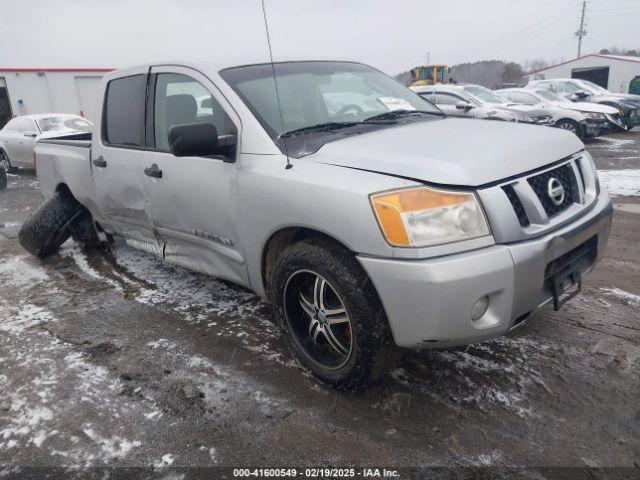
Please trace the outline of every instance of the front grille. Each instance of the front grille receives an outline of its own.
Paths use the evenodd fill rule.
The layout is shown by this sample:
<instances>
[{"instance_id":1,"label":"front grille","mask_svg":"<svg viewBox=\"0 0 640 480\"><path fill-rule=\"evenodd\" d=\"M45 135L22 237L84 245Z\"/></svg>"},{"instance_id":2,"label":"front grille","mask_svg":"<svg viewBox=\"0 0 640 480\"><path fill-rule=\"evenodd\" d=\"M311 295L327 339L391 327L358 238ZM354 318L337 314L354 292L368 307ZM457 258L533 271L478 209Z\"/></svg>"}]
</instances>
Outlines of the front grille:
<instances>
[{"instance_id":1,"label":"front grille","mask_svg":"<svg viewBox=\"0 0 640 480\"><path fill-rule=\"evenodd\" d=\"M514 189L512 185L508 185L501 187L507 196L517 216L519 222L522 227L527 227L530 225L530 221L521 202Z\"/></svg>"},{"instance_id":2,"label":"front grille","mask_svg":"<svg viewBox=\"0 0 640 480\"><path fill-rule=\"evenodd\" d=\"M560 213L565 210L574 203L579 202L579 192L577 182L572 168L570 164L565 164L555 169L527 179L543 207L548 216L552 217ZM549 181L553 178L557 179L563 187L565 192L563 201L558 206L554 203L548 192L549 186Z\"/></svg>"}]
</instances>

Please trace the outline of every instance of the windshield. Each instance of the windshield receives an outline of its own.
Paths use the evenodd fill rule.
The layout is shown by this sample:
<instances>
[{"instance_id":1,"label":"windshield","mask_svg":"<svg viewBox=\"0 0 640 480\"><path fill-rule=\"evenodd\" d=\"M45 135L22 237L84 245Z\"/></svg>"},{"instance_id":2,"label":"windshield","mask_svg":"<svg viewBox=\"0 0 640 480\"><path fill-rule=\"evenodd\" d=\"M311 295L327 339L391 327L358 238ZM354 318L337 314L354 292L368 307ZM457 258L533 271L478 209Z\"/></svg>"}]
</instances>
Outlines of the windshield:
<instances>
[{"instance_id":1,"label":"windshield","mask_svg":"<svg viewBox=\"0 0 640 480\"><path fill-rule=\"evenodd\" d=\"M287 62L236 67L220 71L221 76L238 94L274 139L285 133L332 122L338 123L361 122L378 115L393 111L426 111L441 115L442 111L391 78L372 68L362 64L346 62ZM273 75L275 69L278 90L276 95ZM279 97L281 109L277 108Z\"/></svg>"},{"instance_id":2,"label":"windshield","mask_svg":"<svg viewBox=\"0 0 640 480\"><path fill-rule=\"evenodd\" d=\"M70 131L79 132L77 131L87 132L91 131L92 123L81 116L70 115L68 116L53 116L37 118L36 121L39 127L42 132L59 132Z\"/></svg>"},{"instance_id":3,"label":"windshield","mask_svg":"<svg viewBox=\"0 0 640 480\"><path fill-rule=\"evenodd\" d=\"M507 103L505 100L497 96L490 90L484 87L476 85L466 85L462 88L469 94L483 102L494 104L503 104Z\"/></svg>"},{"instance_id":4,"label":"windshield","mask_svg":"<svg viewBox=\"0 0 640 480\"><path fill-rule=\"evenodd\" d=\"M609 91L594 83L590 81L586 80L578 80L579 84L585 87L586 89L591 91L591 93L595 93L604 95L606 94L610 94L610 92Z\"/></svg>"},{"instance_id":5,"label":"windshield","mask_svg":"<svg viewBox=\"0 0 640 480\"><path fill-rule=\"evenodd\" d=\"M535 93L540 96L548 100L555 101L562 101L562 102L566 101L564 98L548 90L544 90L540 89L541 90L535 90Z\"/></svg>"}]
</instances>

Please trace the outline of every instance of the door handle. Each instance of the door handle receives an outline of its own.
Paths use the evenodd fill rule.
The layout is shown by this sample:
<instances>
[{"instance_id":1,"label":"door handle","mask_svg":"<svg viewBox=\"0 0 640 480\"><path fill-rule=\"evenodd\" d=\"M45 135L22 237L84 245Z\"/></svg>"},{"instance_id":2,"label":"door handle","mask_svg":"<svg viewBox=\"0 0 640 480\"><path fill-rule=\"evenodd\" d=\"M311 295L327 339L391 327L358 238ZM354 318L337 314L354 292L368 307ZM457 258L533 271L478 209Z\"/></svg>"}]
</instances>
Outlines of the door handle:
<instances>
[{"instance_id":1,"label":"door handle","mask_svg":"<svg viewBox=\"0 0 640 480\"><path fill-rule=\"evenodd\" d=\"M105 161L102 156L100 156L92 161L95 166L105 168L107 165L106 159Z\"/></svg>"},{"instance_id":2,"label":"door handle","mask_svg":"<svg viewBox=\"0 0 640 480\"><path fill-rule=\"evenodd\" d=\"M144 171L145 175L156 178L163 178L162 171L158 166L158 165L154 163L151 167L145 168Z\"/></svg>"}]
</instances>

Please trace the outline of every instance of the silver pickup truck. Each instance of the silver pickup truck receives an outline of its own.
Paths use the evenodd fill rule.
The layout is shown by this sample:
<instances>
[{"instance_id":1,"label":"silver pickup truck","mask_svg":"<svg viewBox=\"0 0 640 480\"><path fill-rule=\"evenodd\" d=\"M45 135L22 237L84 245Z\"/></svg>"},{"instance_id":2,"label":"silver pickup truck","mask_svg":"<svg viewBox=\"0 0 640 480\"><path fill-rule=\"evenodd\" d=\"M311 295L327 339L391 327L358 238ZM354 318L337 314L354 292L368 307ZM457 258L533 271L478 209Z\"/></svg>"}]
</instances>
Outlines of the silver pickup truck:
<instances>
[{"instance_id":1,"label":"silver pickup truck","mask_svg":"<svg viewBox=\"0 0 640 480\"><path fill-rule=\"evenodd\" d=\"M102 100L90 140L45 140L36 146L37 173L45 202L23 225L18 239L29 252L42 257L53 253L70 236L88 244L119 234L128 244L177 264L240 284L270 300L295 357L323 381L347 390L364 385L378 375L393 347L438 348L478 342L499 336L522 324L532 311L551 300L556 309L581 290L583 275L590 271L605 250L613 210L608 196L599 184L593 160L575 135L556 129L520 124L447 118L438 108L377 70L356 62L301 61L247 65L155 64L115 71L103 77Z\"/></svg>"}]
</instances>

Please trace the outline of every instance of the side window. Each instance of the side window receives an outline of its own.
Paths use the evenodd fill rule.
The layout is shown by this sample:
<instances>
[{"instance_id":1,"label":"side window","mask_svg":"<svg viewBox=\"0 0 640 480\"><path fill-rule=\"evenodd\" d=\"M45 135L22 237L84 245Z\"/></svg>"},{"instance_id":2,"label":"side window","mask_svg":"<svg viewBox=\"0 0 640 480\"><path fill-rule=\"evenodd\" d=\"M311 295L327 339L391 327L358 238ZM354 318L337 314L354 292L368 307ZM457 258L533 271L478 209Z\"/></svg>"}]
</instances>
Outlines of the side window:
<instances>
[{"instance_id":1,"label":"side window","mask_svg":"<svg viewBox=\"0 0 640 480\"><path fill-rule=\"evenodd\" d=\"M186 75L169 73L159 73L156 78L154 102L154 128L155 146L158 151L170 152L168 136L171 126L199 122L206 122L214 124L220 137L237 134L236 128L222 107L213 96L201 83Z\"/></svg>"},{"instance_id":2,"label":"side window","mask_svg":"<svg viewBox=\"0 0 640 480\"><path fill-rule=\"evenodd\" d=\"M532 95L528 94L524 92L510 92L510 99L515 102L519 104L532 105L539 103L538 99Z\"/></svg>"},{"instance_id":3,"label":"side window","mask_svg":"<svg viewBox=\"0 0 640 480\"><path fill-rule=\"evenodd\" d=\"M465 101L461 98L450 94L444 93L438 93L437 95L436 104L441 105L450 105L455 106L458 102L463 101Z\"/></svg>"},{"instance_id":4,"label":"side window","mask_svg":"<svg viewBox=\"0 0 640 480\"><path fill-rule=\"evenodd\" d=\"M144 115L146 88L146 75L134 75L113 80L109 82L106 93L103 122L103 140L108 144L115 145L140 147L144 145L144 137L143 133L144 123Z\"/></svg>"},{"instance_id":5,"label":"side window","mask_svg":"<svg viewBox=\"0 0 640 480\"><path fill-rule=\"evenodd\" d=\"M32 132L36 131L35 125L32 120L27 118L23 118L17 117L19 118L15 118L8 123L6 128L12 131L19 132Z\"/></svg>"},{"instance_id":6,"label":"side window","mask_svg":"<svg viewBox=\"0 0 640 480\"><path fill-rule=\"evenodd\" d=\"M425 100L437 105L437 101L436 94L433 92L419 92L418 95Z\"/></svg>"}]
</instances>

